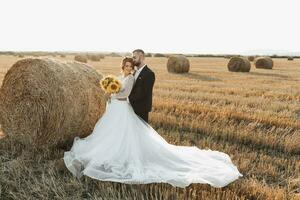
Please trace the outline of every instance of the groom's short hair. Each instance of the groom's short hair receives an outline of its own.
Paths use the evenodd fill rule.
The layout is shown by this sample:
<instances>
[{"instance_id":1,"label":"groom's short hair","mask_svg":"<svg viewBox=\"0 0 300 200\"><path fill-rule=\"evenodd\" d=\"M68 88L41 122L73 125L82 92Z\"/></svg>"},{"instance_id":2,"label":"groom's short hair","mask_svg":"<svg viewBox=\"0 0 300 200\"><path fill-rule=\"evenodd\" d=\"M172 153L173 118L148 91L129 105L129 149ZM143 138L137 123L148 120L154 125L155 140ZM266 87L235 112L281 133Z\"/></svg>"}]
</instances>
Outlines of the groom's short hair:
<instances>
[{"instance_id":1,"label":"groom's short hair","mask_svg":"<svg viewBox=\"0 0 300 200\"><path fill-rule=\"evenodd\" d=\"M138 52L139 53L143 53L141 54L145 55L145 52L141 49L135 49L132 53Z\"/></svg>"}]
</instances>

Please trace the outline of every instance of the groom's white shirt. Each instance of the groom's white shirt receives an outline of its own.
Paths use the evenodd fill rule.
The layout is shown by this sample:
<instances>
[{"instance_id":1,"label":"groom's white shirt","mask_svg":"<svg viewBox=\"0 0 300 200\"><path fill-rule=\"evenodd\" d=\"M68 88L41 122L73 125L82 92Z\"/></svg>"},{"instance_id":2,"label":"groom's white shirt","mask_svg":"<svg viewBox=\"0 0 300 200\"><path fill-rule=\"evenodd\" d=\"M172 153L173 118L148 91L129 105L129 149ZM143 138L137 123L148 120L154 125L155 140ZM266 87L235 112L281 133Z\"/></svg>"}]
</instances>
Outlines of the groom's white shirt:
<instances>
[{"instance_id":1,"label":"groom's white shirt","mask_svg":"<svg viewBox=\"0 0 300 200\"><path fill-rule=\"evenodd\" d=\"M137 78L142 70L146 65L145 63L144 66L137 70L136 71L134 75L134 80L135 78L134 85ZM129 97L127 97L127 102L129 102Z\"/></svg>"},{"instance_id":2,"label":"groom's white shirt","mask_svg":"<svg viewBox=\"0 0 300 200\"><path fill-rule=\"evenodd\" d=\"M136 80L142 70L146 65L146 63L144 66L139 69L135 72L135 77L134 75L135 79Z\"/></svg>"}]
</instances>

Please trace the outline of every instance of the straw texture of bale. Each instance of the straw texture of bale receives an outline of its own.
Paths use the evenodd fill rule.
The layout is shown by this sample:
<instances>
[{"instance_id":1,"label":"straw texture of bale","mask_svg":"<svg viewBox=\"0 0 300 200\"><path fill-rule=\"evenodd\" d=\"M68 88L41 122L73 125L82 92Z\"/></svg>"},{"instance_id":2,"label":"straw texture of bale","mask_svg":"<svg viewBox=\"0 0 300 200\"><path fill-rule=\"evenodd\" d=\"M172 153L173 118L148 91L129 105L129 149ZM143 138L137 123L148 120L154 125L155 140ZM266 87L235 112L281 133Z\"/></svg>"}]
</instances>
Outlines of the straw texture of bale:
<instances>
[{"instance_id":1,"label":"straw texture of bale","mask_svg":"<svg viewBox=\"0 0 300 200\"><path fill-rule=\"evenodd\" d=\"M190 63L188 59L186 57L182 56L170 56L168 59L167 64L167 68L168 72L175 73L188 73L190 68Z\"/></svg>"},{"instance_id":2,"label":"straw texture of bale","mask_svg":"<svg viewBox=\"0 0 300 200\"><path fill-rule=\"evenodd\" d=\"M74 60L79 62L86 63L87 63L88 59L87 56L83 55L75 55L74 58Z\"/></svg>"},{"instance_id":3,"label":"straw texture of bale","mask_svg":"<svg viewBox=\"0 0 300 200\"><path fill-rule=\"evenodd\" d=\"M68 141L72 141L75 136L83 137L89 135L92 131L95 124L105 111L105 100L103 91L99 88L99 82L102 77L96 70L82 63L72 61L64 62L47 58L26 58L18 61L9 69L4 78L0 91L0 123L5 134L12 137L21 134L29 135L33 142L38 145L43 145L51 146L61 144Z\"/></svg>"},{"instance_id":4,"label":"straw texture of bale","mask_svg":"<svg viewBox=\"0 0 300 200\"><path fill-rule=\"evenodd\" d=\"M269 57L259 57L255 59L255 63L254 63L256 68L268 69L272 69L273 67L273 60Z\"/></svg>"},{"instance_id":5,"label":"straw texture of bale","mask_svg":"<svg viewBox=\"0 0 300 200\"><path fill-rule=\"evenodd\" d=\"M249 72L251 68L251 66L250 62L247 58L243 57L232 57L229 61L227 65L228 70L232 72Z\"/></svg>"}]
</instances>

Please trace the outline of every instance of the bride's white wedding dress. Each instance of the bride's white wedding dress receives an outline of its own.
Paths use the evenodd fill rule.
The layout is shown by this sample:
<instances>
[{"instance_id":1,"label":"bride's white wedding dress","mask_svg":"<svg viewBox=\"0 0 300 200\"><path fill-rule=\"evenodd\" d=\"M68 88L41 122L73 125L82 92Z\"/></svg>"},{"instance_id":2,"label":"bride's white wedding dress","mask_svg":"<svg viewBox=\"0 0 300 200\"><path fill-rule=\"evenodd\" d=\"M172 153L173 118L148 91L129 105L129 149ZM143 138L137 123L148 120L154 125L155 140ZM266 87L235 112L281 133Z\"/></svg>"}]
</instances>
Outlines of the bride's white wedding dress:
<instances>
[{"instance_id":1,"label":"bride's white wedding dress","mask_svg":"<svg viewBox=\"0 0 300 200\"><path fill-rule=\"evenodd\" d=\"M117 94L112 95L111 102L106 104L106 111L96 124L92 133L88 136L84 138L75 137L72 148L68 151L64 152L64 161L66 166L71 172L75 176L79 178L83 175L103 181L111 181L132 184L142 184L164 182L175 186L184 188L191 183L198 183L209 184L214 187L223 187L242 176L227 154L218 151L206 150L202 150L194 146L178 146L170 144L163 138L147 123L135 113L128 100L124 101L115 98L121 98L128 97L134 82L134 78L131 74L125 77L123 75L119 77L123 85L121 92Z\"/></svg>"}]
</instances>

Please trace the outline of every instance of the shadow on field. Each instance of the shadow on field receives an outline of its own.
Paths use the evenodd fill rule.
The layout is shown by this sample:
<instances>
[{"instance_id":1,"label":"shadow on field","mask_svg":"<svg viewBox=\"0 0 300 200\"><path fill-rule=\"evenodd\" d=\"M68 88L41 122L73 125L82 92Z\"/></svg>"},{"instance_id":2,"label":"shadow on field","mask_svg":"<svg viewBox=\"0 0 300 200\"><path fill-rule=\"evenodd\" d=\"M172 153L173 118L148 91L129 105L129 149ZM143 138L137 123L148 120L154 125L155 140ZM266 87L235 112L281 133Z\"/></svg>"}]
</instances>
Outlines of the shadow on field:
<instances>
[{"instance_id":1,"label":"shadow on field","mask_svg":"<svg viewBox=\"0 0 300 200\"><path fill-rule=\"evenodd\" d=\"M183 75L183 76L191 79L195 79L205 81L221 81L221 79L205 75L201 75L196 73L185 73L181 75Z\"/></svg>"},{"instance_id":2,"label":"shadow on field","mask_svg":"<svg viewBox=\"0 0 300 200\"><path fill-rule=\"evenodd\" d=\"M249 74L254 75L264 76L268 76L282 78L291 78L289 76L285 75L271 73L267 73L255 72L249 72Z\"/></svg>"}]
</instances>

